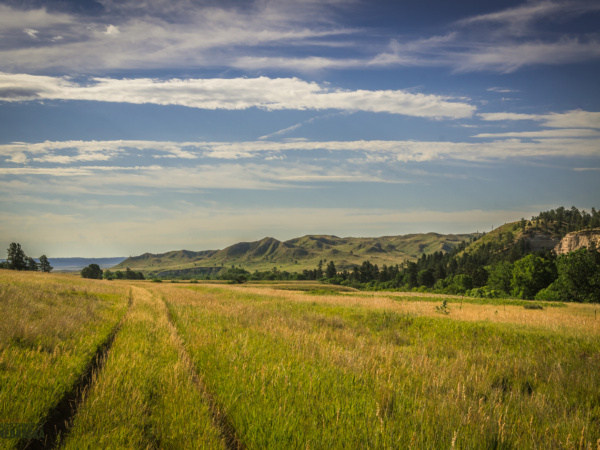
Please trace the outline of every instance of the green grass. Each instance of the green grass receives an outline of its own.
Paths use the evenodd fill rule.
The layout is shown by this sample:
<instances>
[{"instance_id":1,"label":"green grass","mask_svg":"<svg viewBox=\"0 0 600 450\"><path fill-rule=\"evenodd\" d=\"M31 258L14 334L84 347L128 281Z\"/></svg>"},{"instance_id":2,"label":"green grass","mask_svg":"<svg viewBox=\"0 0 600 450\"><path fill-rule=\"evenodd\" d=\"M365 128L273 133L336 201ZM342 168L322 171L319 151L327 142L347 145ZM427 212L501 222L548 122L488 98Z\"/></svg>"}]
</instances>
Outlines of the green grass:
<instances>
[{"instance_id":1,"label":"green grass","mask_svg":"<svg viewBox=\"0 0 600 450\"><path fill-rule=\"evenodd\" d=\"M447 297L339 292L305 282L306 291L286 290L287 285L230 286L87 280L61 275L0 273L0 420L41 424L55 404L71 389L97 349L120 322L116 336L78 406L67 434L61 437L60 446L70 448L230 448L232 435L249 448L597 448L600 438L600 328L591 305L566 305L536 310L523 308L532 302L497 303L483 299L448 299L450 315L436 314L434 306ZM1 448L15 448L16 440L0 439ZM130 291L132 304L127 308Z\"/></svg>"},{"instance_id":2,"label":"green grass","mask_svg":"<svg viewBox=\"0 0 600 450\"><path fill-rule=\"evenodd\" d=\"M125 311L127 303L127 287L107 287L99 283L71 284L65 289L64 279L0 271L0 417L4 423L26 423L42 425L48 413L73 387L89 365L96 351L109 336ZM14 439L0 439L0 448L11 448L18 442Z\"/></svg>"},{"instance_id":3,"label":"green grass","mask_svg":"<svg viewBox=\"0 0 600 450\"><path fill-rule=\"evenodd\" d=\"M134 288L134 304L109 352L104 368L95 378L93 386L78 413L72 429L65 442L66 449L97 448L223 448L222 440L217 429L213 426L210 412L194 379L184 355L180 353L177 335L168 320L165 306L161 299L140 288Z\"/></svg>"},{"instance_id":4,"label":"green grass","mask_svg":"<svg viewBox=\"0 0 600 450\"><path fill-rule=\"evenodd\" d=\"M240 437L251 448L316 447L439 448L455 446L459 448L548 448L595 445L600 436L600 376L598 372L600 345L597 336L540 330L521 325L470 322L416 316L354 307L305 302L291 303L279 298L215 288L188 292L184 301L166 298L197 370L203 375L212 393L228 414Z\"/></svg>"}]
</instances>

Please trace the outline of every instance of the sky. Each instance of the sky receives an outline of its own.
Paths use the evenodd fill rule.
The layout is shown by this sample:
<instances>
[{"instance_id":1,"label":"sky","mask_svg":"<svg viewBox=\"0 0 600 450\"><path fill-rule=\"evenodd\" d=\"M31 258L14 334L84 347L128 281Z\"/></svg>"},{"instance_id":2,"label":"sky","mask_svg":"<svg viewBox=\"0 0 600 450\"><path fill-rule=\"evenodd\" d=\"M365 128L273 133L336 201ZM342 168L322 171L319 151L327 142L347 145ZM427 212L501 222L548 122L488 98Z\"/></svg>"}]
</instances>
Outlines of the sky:
<instances>
[{"instance_id":1,"label":"sky","mask_svg":"<svg viewBox=\"0 0 600 450\"><path fill-rule=\"evenodd\" d=\"M600 205L600 7L598 0L456 0L276 0L219 1L203 0L17 0L0 2L0 247L18 241L29 256L70 257L134 256L147 252L216 249L269 236L282 240L310 234L364 237L426 232L461 233L488 231L496 226L560 206L589 210Z\"/></svg>"}]
</instances>

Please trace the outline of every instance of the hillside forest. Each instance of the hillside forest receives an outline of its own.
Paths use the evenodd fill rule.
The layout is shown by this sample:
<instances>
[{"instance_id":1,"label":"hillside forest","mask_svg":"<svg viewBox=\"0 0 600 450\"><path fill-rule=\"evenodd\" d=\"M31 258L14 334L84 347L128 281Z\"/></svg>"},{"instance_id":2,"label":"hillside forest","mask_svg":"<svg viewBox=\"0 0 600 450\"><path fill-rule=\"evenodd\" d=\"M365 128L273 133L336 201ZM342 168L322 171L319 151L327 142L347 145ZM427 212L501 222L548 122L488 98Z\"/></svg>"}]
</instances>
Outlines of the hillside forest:
<instances>
[{"instance_id":1,"label":"hillside forest","mask_svg":"<svg viewBox=\"0 0 600 450\"><path fill-rule=\"evenodd\" d=\"M379 267L367 260L349 270L337 271L334 261L320 261L315 270L305 270L301 273L290 273L276 270L251 273L237 266L221 271L215 278L241 282L248 280L320 280L326 283L347 286L363 290L387 290L414 291L488 298L510 297L554 301L600 302L600 250L594 245L564 254L556 255L551 248L535 250L531 246L529 237L539 233L560 239L570 232L600 228L600 213L593 207L591 214L573 207L569 209L561 207L518 222L505 225L492 233L460 243L450 252L436 252L422 255L417 261L405 261L400 264Z\"/></svg>"}]
</instances>

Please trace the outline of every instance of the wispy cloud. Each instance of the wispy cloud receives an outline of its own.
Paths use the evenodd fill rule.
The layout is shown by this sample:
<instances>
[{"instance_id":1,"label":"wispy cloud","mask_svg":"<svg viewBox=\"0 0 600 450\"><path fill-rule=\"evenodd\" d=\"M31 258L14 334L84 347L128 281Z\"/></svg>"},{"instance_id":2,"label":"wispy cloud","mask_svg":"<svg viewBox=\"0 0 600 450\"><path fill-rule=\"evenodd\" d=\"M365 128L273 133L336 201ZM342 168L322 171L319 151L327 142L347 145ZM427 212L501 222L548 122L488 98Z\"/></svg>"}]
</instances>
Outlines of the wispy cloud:
<instances>
[{"instance_id":1,"label":"wispy cloud","mask_svg":"<svg viewBox=\"0 0 600 450\"><path fill-rule=\"evenodd\" d=\"M102 2L104 9L93 16L89 15L81 16L71 13L50 12L45 9L18 9L0 4L0 23L5 44L0 51L0 70L25 71L56 70L63 71L99 71L110 69L161 67L186 67L227 66L239 60L241 55L248 55L248 48L256 48L255 56L260 57L259 46L288 46L308 42L313 48L328 47L328 43L317 39L326 37L352 34L356 31L339 25L333 19L332 2L273 2L261 0L247 3L243 8L225 4L221 7L186 1L146 1L142 8L139 2ZM23 29L36 31L36 46L20 38Z\"/></svg>"},{"instance_id":2,"label":"wispy cloud","mask_svg":"<svg viewBox=\"0 0 600 450\"><path fill-rule=\"evenodd\" d=\"M0 49L0 70L15 72L99 73L127 69L212 67L241 69L259 72L276 69L303 73L308 72L354 68L396 66L447 67L457 72L483 71L512 72L526 66L562 64L600 59L598 36L573 33L565 34L540 25L550 21L564 21L600 11L600 5L591 1L534 1L490 13L468 17L449 25L450 31L440 35L411 37L394 34L371 36L373 43L366 45L355 36L368 34L369 30L348 26L338 11L352 7L352 1L301 2L256 0L236 7L224 2L218 7L191 1L145 1L142 15L139 2L117 2L102 0L104 10L93 16L39 9L19 9L0 4L0 22L4 44ZM343 56L331 53L331 46L348 48Z\"/></svg>"},{"instance_id":3,"label":"wispy cloud","mask_svg":"<svg viewBox=\"0 0 600 450\"><path fill-rule=\"evenodd\" d=\"M488 88L487 91L501 93L513 93L518 92L520 91L501 87L490 87L492 88Z\"/></svg>"},{"instance_id":4,"label":"wispy cloud","mask_svg":"<svg viewBox=\"0 0 600 450\"><path fill-rule=\"evenodd\" d=\"M600 42L594 39L563 37L559 40L554 42L547 42L538 40L522 43L508 42L497 45L493 43L477 45L468 51L453 53L454 60L452 64L457 72L463 72L487 70L508 73L513 72L525 66L538 65L558 65L592 60L600 58Z\"/></svg>"},{"instance_id":5,"label":"wispy cloud","mask_svg":"<svg viewBox=\"0 0 600 450\"><path fill-rule=\"evenodd\" d=\"M541 122L541 125L554 128L589 128L600 129L600 112L596 112L580 110L572 110L564 113L536 114L531 114L509 113L504 112L496 113L481 113L477 115L485 121L513 121L528 120Z\"/></svg>"},{"instance_id":6,"label":"wispy cloud","mask_svg":"<svg viewBox=\"0 0 600 450\"><path fill-rule=\"evenodd\" d=\"M600 138L600 130L582 129L553 129L549 130L520 132L492 133L483 133L472 136L478 138L505 138L509 137L514 138L573 138L577 137L594 138Z\"/></svg>"},{"instance_id":7,"label":"wispy cloud","mask_svg":"<svg viewBox=\"0 0 600 450\"><path fill-rule=\"evenodd\" d=\"M452 31L444 35L408 40L392 39L387 50L378 54L368 64L378 66L392 66L397 65L431 67L439 66L452 68L456 72L490 71L508 73L533 65L555 65L591 61L600 58L600 41L593 35L582 35L558 33L548 29L541 30L536 26L541 19L548 20L565 21L581 15L600 12L600 5L593 2L578 2L531 1L523 5L487 14L468 17L451 25Z\"/></svg>"},{"instance_id":8,"label":"wispy cloud","mask_svg":"<svg viewBox=\"0 0 600 450\"><path fill-rule=\"evenodd\" d=\"M20 164L30 164L26 167L11 166L0 168L1 174L52 174L55 169L58 176L69 175L72 168L74 174L92 170L107 171L113 168L120 170L135 170L131 167L120 167L107 163L126 156L129 161L139 160L137 170L155 169L161 167L166 171L171 169L155 163L148 167L148 156L168 156L174 160L185 161L187 167L206 167L206 160L224 160L233 164L235 160L252 159L252 164L270 161L283 154L293 157L296 152L317 151L320 157L330 161L330 165L337 166L348 158L362 161L357 167L364 163L375 162L401 163L452 160L470 162L504 160L541 157L599 157L600 149L597 144L600 132L586 129L568 129L535 132L493 133L479 134L473 137L497 139L492 142L471 143L467 142L389 141L374 140L346 141L291 141L195 142L127 141L78 141L34 143L14 143L0 146L0 157L5 157L5 163ZM288 164L305 164L298 160L293 160ZM71 149L71 155L65 155L63 149ZM222 179L232 179L225 174L221 174ZM337 152L339 155L329 155L324 152ZM55 164L56 168L49 168L47 164ZM275 172L280 166L271 166ZM352 177L362 178L353 172ZM96 161L98 166L88 165ZM297 175L307 175L304 171ZM135 153L142 150L141 156Z\"/></svg>"},{"instance_id":9,"label":"wispy cloud","mask_svg":"<svg viewBox=\"0 0 600 450\"><path fill-rule=\"evenodd\" d=\"M514 33L523 34L529 32L532 24L542 19L553 19L557 21L562 21L566 19L596 11L600 11L600 5L594 2L586 1L546 1L529 1L522 5L505 9L500 11L468 17L457 22L458 26L467 26L477 24L497 24L505 27L510 31Z\"/></svg>"},{"instance_id":10,"label":"wispy cloud","mask_svg":"<svg viewBox=\"0 0 600 450\"><path fill-rule=\"evenodd\" d=\"M80 100L142 104L177 105L195 108L241 110L256 107L267 110L293 109L298 110L318 110L333 109L355 111L381 112L431 118L459 118L470 117L476 108L469 104L446 97L428 94L415 94L400 90L383 90L379 91L338 89L294 78L251 78L173 79L164 81L146 78L132 79L92 78L87 84L81 84L64 77L53 77L0 73L0 100L7 101L54 100Z\"/></svg>"}]
</instances>

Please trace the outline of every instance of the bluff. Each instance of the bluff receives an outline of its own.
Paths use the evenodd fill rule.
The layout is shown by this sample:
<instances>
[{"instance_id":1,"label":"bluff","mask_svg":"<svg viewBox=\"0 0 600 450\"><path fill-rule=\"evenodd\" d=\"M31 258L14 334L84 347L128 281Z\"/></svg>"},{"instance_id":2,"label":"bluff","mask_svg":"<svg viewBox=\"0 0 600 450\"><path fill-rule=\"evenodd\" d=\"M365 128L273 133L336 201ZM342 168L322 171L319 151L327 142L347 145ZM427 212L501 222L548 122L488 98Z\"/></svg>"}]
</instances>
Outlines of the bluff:
<instances>
[{"instance_id":1,"label":"bluff","mask_svg":"<svg viewBox=\"0 0 600 450\"><path fill-rule=\"evenodd\" d=\"M600 229L593 229L591 230L583 230L569 233L561 239L561 240L554 248L554 252L558 255L577 250L583 247L589 247L593 242L598 247L600 247Z\"/></svg>"}]
</instances>

